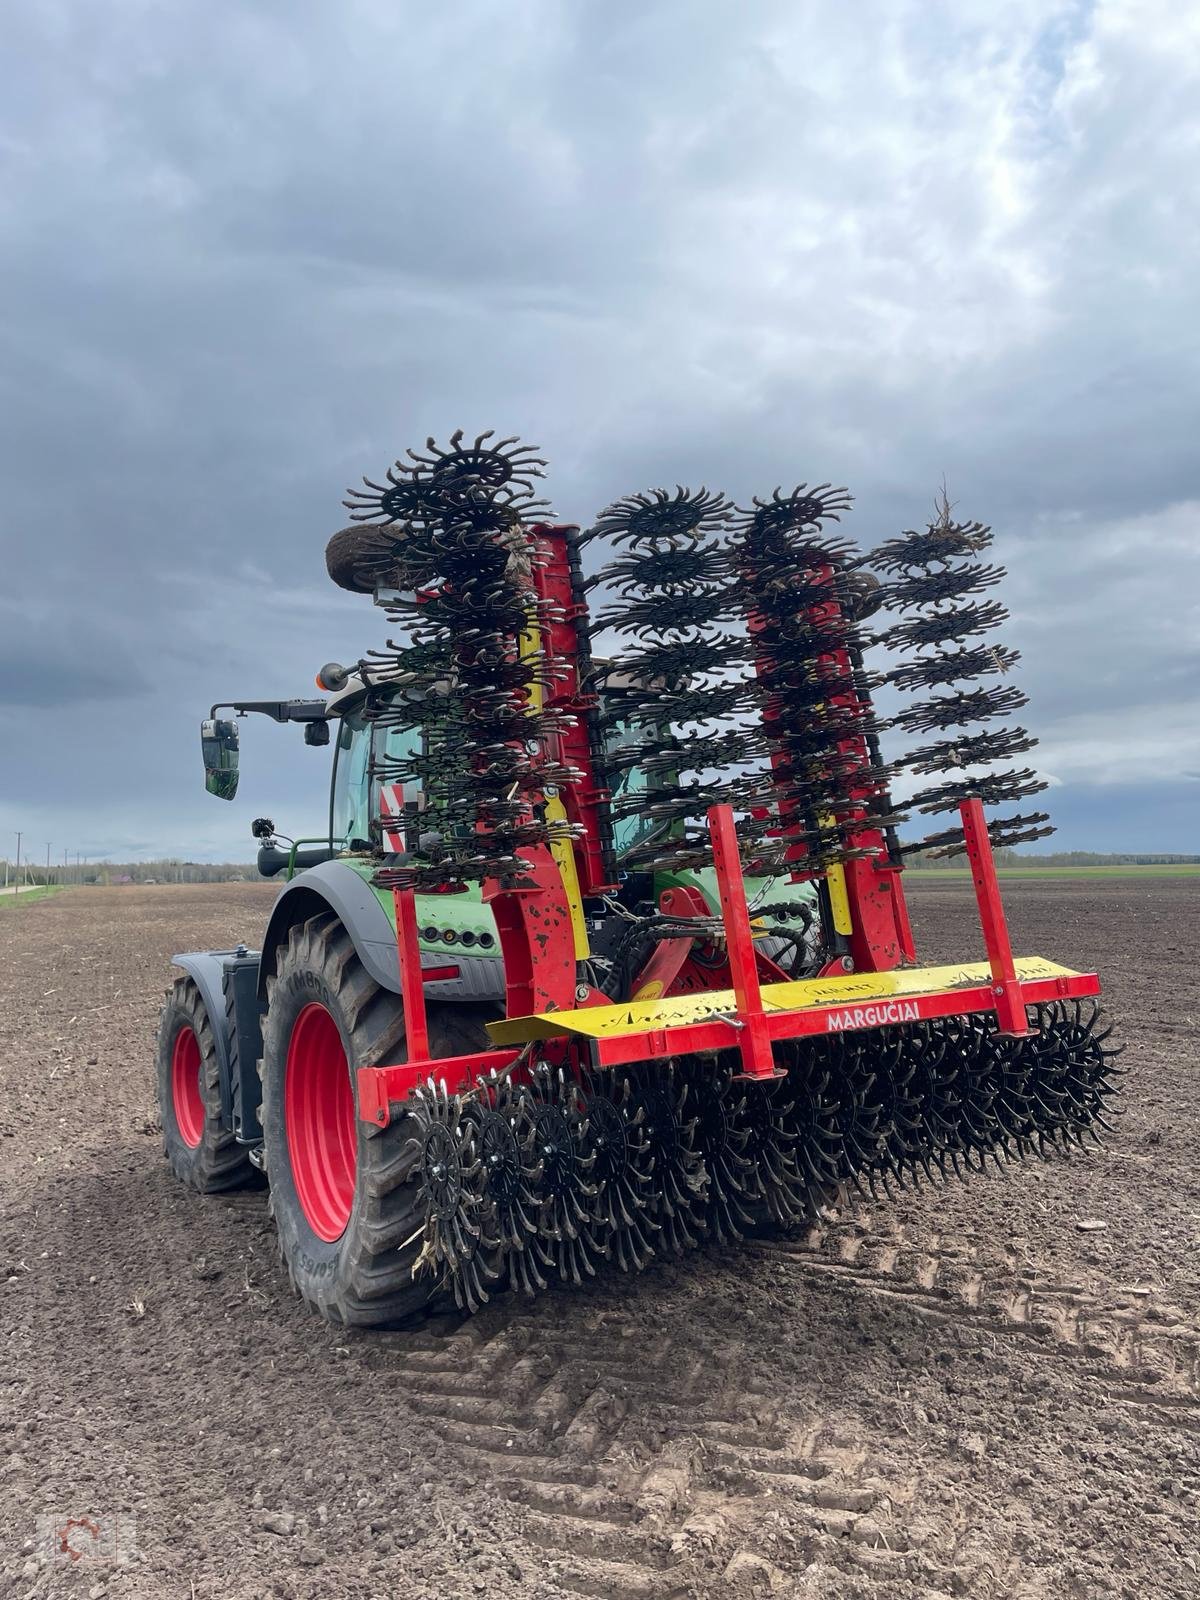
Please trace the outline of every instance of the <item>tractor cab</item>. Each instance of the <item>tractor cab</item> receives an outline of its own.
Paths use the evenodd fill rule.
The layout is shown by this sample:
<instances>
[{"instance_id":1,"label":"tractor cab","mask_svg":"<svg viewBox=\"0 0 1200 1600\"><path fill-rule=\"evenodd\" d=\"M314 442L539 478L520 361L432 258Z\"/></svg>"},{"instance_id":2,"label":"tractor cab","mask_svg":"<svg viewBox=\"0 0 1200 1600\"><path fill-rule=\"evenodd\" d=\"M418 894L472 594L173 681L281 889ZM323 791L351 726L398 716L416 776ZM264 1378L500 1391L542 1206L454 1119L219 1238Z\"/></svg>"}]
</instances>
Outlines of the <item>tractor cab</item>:
<instances>
[{"instance_id":1,"label":"tractor cab","mask_svg":"<svg viewBox=\"0 0 1200 1600\"><path fill-rule=\"evenodd\" d=\"M333 745L328 810L323 831L293 838L279 831L268 817L254 819L251 830L258 842L257 867L262 878L283 877L286 889L302 894L309 885L328 897L331 883L345 884L351 875L391 921L392 895L372 883L382 851L399 850L405 837L429 839L420 829L426 801L418 783L388 784L386 774L420 759L427 743L430 720L425 705L413 707L413 724L400 715L407 685L394 680L371 683L334 662L322 666L316 682L330 697L324 700L247 701L215 706L201 727L207 789L221 798L233 799L237 791L239 746L238 721L218 719L216 712L257 713L304 724L306 744ZM454 950L457 976L444 982L469 983L472 992L491 992L490 969L499 967L501 952L492 915L475 883L454 892L418 896L418 940L425 963ZM671 830L636 806L620 805L612 825L612 846L624 911L656 909L663 894L682 890L716 911L716 876L712 866L650 872L622 864ZM817 888L780 879L767 883L773 910L772 931L761 940L764 952L798 974L819 965L823 944ZM646 791L647 775L628 755L640 738L636 726L622 715L622 701L635 687L630 677L609 661L594 661L600 687L597 726L603 730L604 755L615 758L611 783L614 801ZM592 942L602 963L614 942L627 964L629 955L616 918L594 928ZM384 827L390 809L396 829Z\"/></svg>"},{"instance_id":2,"label":"tractor cab","mask_svg":"<svg viewBox=\"0 0 1200 1600\"><path fill-rule=\"evenodd\" d=\"M415 761L421 755L423 734L419 723L408 727L368 713L368 697L382 692L368 689L359 678L349 678L344 688L327 703L327 715L339 723L334 742L329 824L330 849L351 852L371 850L380 830L371 821L380 817L382 804L380 772ZM611 755L637 742L634 726L620 718L620 695L626 684L622 674L607 672L608 662L595 663L603 674L600 704L605 753ZM657 831L654 819L635 813L621 816L613 825L614 847L618 860ZM614 797L635 794L646 789L645 772L638 766L623 765L612 784ZM411 825L418 824L424 801L418 786L405 785L404 814Z\"/></svg>"}]
</instances>

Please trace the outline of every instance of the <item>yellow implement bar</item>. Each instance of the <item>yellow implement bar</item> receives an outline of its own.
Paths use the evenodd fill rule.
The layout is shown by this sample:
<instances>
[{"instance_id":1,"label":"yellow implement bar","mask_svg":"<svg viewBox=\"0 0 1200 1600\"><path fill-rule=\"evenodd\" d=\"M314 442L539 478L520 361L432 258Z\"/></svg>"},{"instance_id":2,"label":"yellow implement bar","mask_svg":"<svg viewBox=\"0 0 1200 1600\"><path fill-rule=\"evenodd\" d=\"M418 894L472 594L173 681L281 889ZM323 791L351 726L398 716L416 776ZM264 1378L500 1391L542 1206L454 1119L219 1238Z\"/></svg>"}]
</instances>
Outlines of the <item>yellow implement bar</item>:
<instances>
[{"instance_id":1,"label":"yellow implement bar","mask_svg":"<svg viewBox=\"0 0 1200 1600\"><path fill-rule=\"evenodd\" d=\"M589 959L591 953L574 851L569 838L559 838L550 843L549 848L562 880L570 914L575 956L576 961ZM541 632L533 620L519 638L519 656L522 661L536 661L541 651ZM568 820L562 799L555 794L546 798L544 803L546 819L551 822ZM529 684L531 713L541 712L545 703L542 685L534 681Z\"/></svg>"},{"instance_id":2,"label":"yellow implement bar","mask_svg":"<svg viewBox=\"0 0 1200 1600\"><path fill-rule=\"evenodd\" d=\"M660 1030L732 1015L736 1005L731 989L533 1015L486 1024L493 1042L506 1045L569 1035L598 1038ZM799 1011L814 1007L902 999L991 983L991 969L986 961L928 968L907 968L894 971L791 981L763 986L761 994L765 1012ZM1079 977L1073 970L1037 956L1015 961L1017 977L1026 980Z\"/></svg>"},{"instance_id":3,"label":"yellow implement bar","mask_svg":"<svg viewBox=\"0 0 1200 1600\"><path fill-rule=\"evenodd\" d=\"M576 960L588 960L591 953L574 850L569 838L559 838L550 843L549 848L562 880L570 913ZM544 801L546 818L550 821L567 821L567 811L559 796L548 797Z\"/></svg>"},{"instance_id":4,"label":"yellow implement bar","mask_svg":"<svg viewBox=\"0 0 1200 1600\"><path fill-rule=\"evenodd\" d=\"M834 929L839 934L847 936L853 933L854 928L846 882L845 869L841 864L833 864L824 869L828 890L831 916Z\"/></svg>"},{"instance_id":5,"label":"yellow implement bar","mask_svg":"<svg viewBox=\"0 0 1200 1600\"><path fill-rule=\"evenodd\" d=\"M833 863L825 869L825 878L828 892L830 913L834 931L843 936L848 936L855 932L847 887L845 868L841 863ZM821 826L832 828L836 825L836 819L831 813L823 813L817 818Z\"/></svg>"}]
</instances>

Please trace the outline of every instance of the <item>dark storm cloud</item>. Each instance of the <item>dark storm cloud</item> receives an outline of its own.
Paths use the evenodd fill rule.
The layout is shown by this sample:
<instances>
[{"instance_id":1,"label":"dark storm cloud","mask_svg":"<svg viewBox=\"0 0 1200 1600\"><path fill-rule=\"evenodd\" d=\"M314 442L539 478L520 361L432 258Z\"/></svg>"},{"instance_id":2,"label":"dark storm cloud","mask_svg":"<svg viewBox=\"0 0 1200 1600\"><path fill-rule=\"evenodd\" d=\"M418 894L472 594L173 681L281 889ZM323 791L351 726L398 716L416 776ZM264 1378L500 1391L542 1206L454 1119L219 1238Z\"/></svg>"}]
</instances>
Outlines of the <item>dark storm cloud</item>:
<instances>
[{"instance_id":1,"label":"dark storm cloud","mask_svg":"<svg viewBox=\"0 0 1200 1600\"><path fill-rule=\"evenodd\" d=\"M0 678L8 706L15 708L65 708L108 699L124 700L147 691L148 678L121 638L90 620L67 627L60 609L47 601L19 603L0 597Z\"/></svg>"},{"instance_id":2,"label":"dark storm cloud","mask_svg":"<svg viewBox=\"0 0 1200 1600\"><path fill-rule=\"evenodd\" d=\"M857 536L868 544L922 518L944 473L963 512L995 524L1034 728L1063 828L1119 848L1136 828L1145 848L1194 848L1182 772L1196 767L1200 469L1193 446L1197 393L1196 29L1184 8L1129 0L864 6L535 3L422 6L247 2L232 11L147 0L49 0L9 10L0 80L0 242L7 268L0 318L3 744L0 828L30 824L92 853L244 854L244 822L258 807L303 831L321 815L324 760L290 729L247 729L243 803L224 809L200 793L195 720L218 697L304 693L322 659L356 657L384 632L371 609L327 585L320 555L346 486L430 432L494 425L544 445L558 511L583 520L613 495L665 479L715 482L741 497L805 477L851 483ZM87 822L52 800L87 775Z\"/></svg>"}]
</instances>

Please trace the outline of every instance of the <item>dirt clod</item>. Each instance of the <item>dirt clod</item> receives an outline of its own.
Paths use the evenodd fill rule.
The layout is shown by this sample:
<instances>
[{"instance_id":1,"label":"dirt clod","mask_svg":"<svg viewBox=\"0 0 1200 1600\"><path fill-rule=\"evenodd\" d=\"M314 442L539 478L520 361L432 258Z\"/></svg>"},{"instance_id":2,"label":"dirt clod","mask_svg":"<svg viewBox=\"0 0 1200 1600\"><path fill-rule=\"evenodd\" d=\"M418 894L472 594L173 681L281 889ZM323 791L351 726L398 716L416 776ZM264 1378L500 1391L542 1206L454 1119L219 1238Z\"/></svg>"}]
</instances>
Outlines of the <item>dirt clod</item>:
<instances>
[{"instance_id":1,"label":"dirt clod","mask_svg":"<svg viewBox=\"0 0 1200 1600\"><path fill-rule=\"evenodd\" d=\"M290 1512L262 1512L256 1518L256 1524L259 1529L280 1536L289 1536L294 1532L296 1525L296 1516Z\"/></svg>"}]
</instances>

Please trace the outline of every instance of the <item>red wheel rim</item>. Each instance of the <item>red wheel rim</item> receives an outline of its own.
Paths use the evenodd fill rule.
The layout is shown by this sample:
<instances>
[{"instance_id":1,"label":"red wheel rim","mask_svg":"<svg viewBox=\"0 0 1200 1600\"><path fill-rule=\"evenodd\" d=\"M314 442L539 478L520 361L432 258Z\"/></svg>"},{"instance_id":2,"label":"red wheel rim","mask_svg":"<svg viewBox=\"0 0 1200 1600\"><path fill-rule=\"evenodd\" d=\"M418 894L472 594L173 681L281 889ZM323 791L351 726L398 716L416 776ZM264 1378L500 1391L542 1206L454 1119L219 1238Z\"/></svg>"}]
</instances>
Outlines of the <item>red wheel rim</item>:
<instances>
[{"instance_id":1,"label":"red wheel rim","mask_svg":"<svg viewBox=\"0 0 1200 1600\"><path fill-rule=\"evenodd\" d=\"M297 1018L289 1040L285 1081L284 1110L289 1157L298 1200L311 1229L323 1241L334 1242L344 1233L353 1206L357 1163L356 1109L347 1058L336 1023L327 1008L314 1002L306 1005Z\"/></svg>"},{"instance_id":2,"label":"red wheel rim","mask_svg":"<svg viewBox=\"0 0 1200 1600\"><path fill-rule=\"evenodd\" d=\"M181 1137L188 1147L195 1148L199 1145L204 1129L205 1110L201 1086L201 1055L198 1040L192 1026L184 1025L176 1035L173 1047L171 1073L172 1100L176 1124Z\"/></svg>"}]
</instances>

